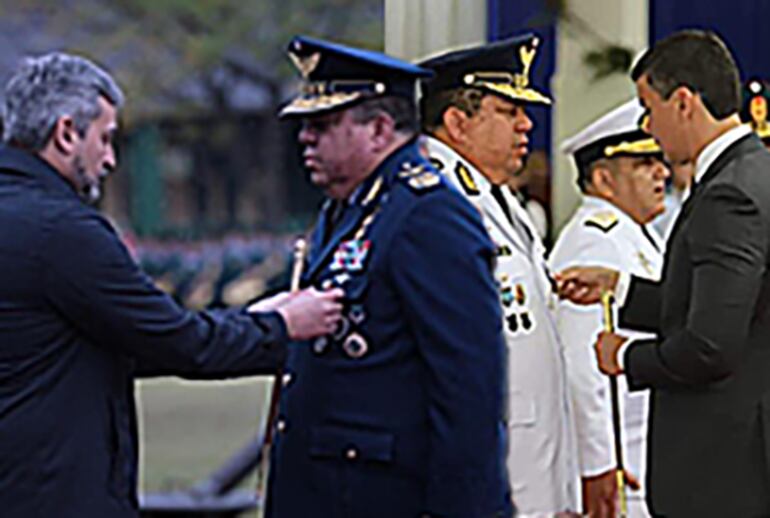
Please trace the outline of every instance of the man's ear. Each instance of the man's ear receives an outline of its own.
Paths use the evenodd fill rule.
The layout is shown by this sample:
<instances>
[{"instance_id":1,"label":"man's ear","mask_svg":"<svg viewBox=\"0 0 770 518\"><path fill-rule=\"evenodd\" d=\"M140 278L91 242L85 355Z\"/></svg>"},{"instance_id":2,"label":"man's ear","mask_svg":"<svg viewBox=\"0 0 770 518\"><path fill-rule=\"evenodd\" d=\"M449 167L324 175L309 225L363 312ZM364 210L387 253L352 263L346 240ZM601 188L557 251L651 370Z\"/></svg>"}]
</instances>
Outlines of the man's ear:
<instances>
[{"instance_id":1,"label":"man's ear","mask_svg":"<svg viewBox=\"0 0 770 518\"><path fill-rule=\"evenodd\" d=\"M372 143L375 150L380 151L386 149L392 142L396 133L395 122L390 116L383 112L381 112L370 122Z\"/></svg>"},{"instance_id":2,"label":"man's ear","mask_svg":"<svg viewBox=\"0 0 770 518\"><path fill-rule=\"evenodd\" d=\"M65 156L69 156L74 153L76 144L80 137L75 126L74 121L71 116L62 116L56 121L50 138L55 148Z\"/></svg>"},{"instance_id":3,"label":"man's ear","mask_svg":"<svg viewBox=\"0 0 770 518\"><path fill-rule=\"evenodd\" d=\"M602 165L595 165L590 172L590 184L593 188L601 197L611 199L615 193L615 179L613 174L610 169Z\"/></svg>"},{"instance_id":4,"label":"man's ear","mask_svg":"<svg viewBox=\"0 0 770 518\"><path fill-rule=\"evenodd\" d=\"M697 94L685 86L680 86L671 94L675 104L677 112L682 118L687 119L692 118L694 108Z\"/></svg>"},{"instance_id":5,"label":"man's ear","mask_svg":"<svg viewBox=\"0 0 770 518\"><path fill-rule=\"evenodd\" d=\"M449 138L454 142L461 143L465 141L465 136L469 117L464 111L454 106L451 106L445 110L442 119L443 125Z\"/></svg>"}]
</instances>

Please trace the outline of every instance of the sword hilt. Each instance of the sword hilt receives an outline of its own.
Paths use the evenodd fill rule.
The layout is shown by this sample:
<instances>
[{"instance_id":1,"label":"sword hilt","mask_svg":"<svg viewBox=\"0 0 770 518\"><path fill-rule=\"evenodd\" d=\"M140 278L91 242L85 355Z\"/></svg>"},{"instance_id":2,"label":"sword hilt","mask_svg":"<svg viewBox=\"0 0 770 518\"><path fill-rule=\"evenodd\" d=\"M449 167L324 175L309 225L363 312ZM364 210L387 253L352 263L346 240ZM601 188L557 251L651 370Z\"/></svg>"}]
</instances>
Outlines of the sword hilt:
<instances>
[{"instance_id":1,"label":"sword hilt","mask_svg":"<svg viewBox=\"0 0 770 518\"><path fill-rule=\"evenodd\" d=\"M624 518L628 515L627 500L625 488L625 471L623 459L622 437L621 436L622 431L620 409L620 401L617 376L610 376L610 388L612 408L612 419L615 451L617 460L616 473L616 480L620 509L620 516ZM602 293L601 299L603 314L603 323L604 331L608 333L613 333L615 329L613 310L614 294L610 291L606 291Z\"/></svg>"},{"instance_id":2,"label":"sword hilt","mask_svg":"<svg viewBox=\"0 0 770 518\"><path fill-rule=\"evenodd\" d=\"M307 249L307 241L302 237L298 237L294 244L293 251L293 260L290 284L290 291L293 293L299 291L304 261Z\"/></svg>"}]
</instances>

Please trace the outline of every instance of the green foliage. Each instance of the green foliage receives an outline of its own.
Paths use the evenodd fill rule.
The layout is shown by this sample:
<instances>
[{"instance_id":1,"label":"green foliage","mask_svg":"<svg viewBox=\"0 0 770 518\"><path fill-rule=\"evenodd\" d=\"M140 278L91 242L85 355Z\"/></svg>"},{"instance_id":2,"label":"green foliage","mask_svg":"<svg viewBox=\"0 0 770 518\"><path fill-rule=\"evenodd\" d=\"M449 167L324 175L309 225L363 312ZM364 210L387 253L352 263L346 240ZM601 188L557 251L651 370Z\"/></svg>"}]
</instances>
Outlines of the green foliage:
<instances>
[{"instance_id":1,"label":"green foliage","mask_svg":"<svg viewBox=\"0 0 770 518\"><path fill-rule=\"evenodd\" d=\"M78 52L108 65L128 92L133 112L151 112L186 109L179 94L180 85L197 80L205 89L227 88L213 80L217 70L233 62L239 63L239 70L279 84L293 78L293 71L285 57L286 44L294 34L304 33L374 48L383 47L383 0L59 0L25 0L12 5L0 6L0 29L4 23L30 26L30 40L40 34L57 48ZM19 46L41 47L24 39ZM26 54L31 49L19 48L19 53Z\"/></svg>"},{"instance_id":2,"label":"green foliage","mask_svg":"<svg viewBox=\"0 0 770 518\"><path fill-rule=\"evenodd\" d=\"M593 79L598 80L615 73L626 74L630 69L633 57L631 50L627 48L617 45L606 45L598 49L586 53L584 57L584 63L594 71Z\"/></svg>"}]
</instances>

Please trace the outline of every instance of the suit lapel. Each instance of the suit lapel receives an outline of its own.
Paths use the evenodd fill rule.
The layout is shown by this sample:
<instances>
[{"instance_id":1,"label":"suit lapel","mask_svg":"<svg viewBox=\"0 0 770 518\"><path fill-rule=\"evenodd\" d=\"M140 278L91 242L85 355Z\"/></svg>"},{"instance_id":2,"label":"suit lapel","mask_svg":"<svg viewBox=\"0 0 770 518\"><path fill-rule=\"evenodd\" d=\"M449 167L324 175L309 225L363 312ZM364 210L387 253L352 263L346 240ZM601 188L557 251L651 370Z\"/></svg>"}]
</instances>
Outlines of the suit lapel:
<instances>
[{"instance_id":1,"label":"suit lapel","mask_svg":"<svg viewBox=\"0 0 770 518\"><path fill-rule=\"evenodd\" d=\"M335 227L329 239L322 245L319 253L312 255L306 276L307 282L312 282L319 271L327 262L329 258L338 247L343 240L359 227L367 213L357 204L352 204L344 210L341 220Z\"/></svg>"},{"instance_id":2,"label":"suit lapel","mask_svg":"<svg viewBox=\"0 0 770 518\"><path fill-rule=\"evenodd\" d=\"M689 216L706 188L707 184L714 179L723 168L738 155L746 152L747 148L754 146L762 146L753 133L739 139L728 147L710 166L697 185L693 185L693 190L688 198L683 205L679 216L676 221L670 237L673 238L674 233Z\"/></svg>"}]
</instances>

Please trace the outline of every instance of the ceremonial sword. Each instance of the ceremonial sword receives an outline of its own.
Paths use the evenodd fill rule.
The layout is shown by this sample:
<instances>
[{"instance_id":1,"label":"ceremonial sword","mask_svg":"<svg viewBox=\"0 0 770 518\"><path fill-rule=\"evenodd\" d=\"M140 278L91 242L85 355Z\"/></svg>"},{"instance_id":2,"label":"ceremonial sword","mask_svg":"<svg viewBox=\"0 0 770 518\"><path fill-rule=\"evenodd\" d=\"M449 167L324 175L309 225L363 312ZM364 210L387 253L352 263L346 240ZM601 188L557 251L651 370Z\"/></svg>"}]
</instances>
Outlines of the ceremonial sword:
<instances>
[{"instance_id":1,"label":"ceremonial sword","mask_svg":"<svg viewBox=\"0 0 770 518\"><path fill-rule=\"evenodd\" d=\"M609 375L612 411L612 421L614 440L614 447L617 461L616 470L616 477L620 507L620 518L628 517L627 500L625 489L625 470L623 461L622 430L622 418L620 408L620 401L617 375ZM615 329L612 307L614 299L613 295L611 291L606 291L602 293L601 299L603 310L603 325L605 333L614 333Z\"/></svg>"},{"instance_id":2,"label":"ceremonial sword","mask_svg":"<svg viewBox=\"0 0 770 518\"><path fill-rule=\"evenodd\" d=\"M257 489L258 494L266 495L267 472L269 467L270 457L270 451L273 440L273 432L277 416L283 382L283 369L279 368L275 375L274 375L268 412L262 447L261 462L260 468L258 472ZM298 237L294 243L293 250L292 268L290 282L290 293L297 293L300 289L300 283L307 250L307 242L304 237Z\"/></svg>"}]
</instances>

